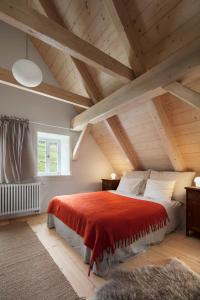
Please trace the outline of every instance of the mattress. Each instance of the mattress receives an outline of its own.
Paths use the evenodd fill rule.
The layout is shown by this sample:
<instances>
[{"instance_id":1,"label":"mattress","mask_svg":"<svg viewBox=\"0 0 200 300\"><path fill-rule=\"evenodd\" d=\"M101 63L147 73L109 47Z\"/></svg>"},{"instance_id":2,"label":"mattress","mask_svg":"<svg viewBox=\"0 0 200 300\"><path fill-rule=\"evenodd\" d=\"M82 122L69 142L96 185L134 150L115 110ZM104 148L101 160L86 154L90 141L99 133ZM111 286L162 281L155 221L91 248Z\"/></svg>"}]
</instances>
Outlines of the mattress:
<instances>
[{"instance_id":1,"label":"mattress","mask_svg":"<svg viewBox=\"0 0 200 300\"><path fill-rule=\"evenodd\" d=\"M142 238L139 239L127 247L120 247L115 251L114 255L104 252L104 257L102 262L98 266L94 265L93 268L93 272L97 275L103 277L107 275L112 267L145 250L149 246L153 244L161 242L164 239L165 235L173 231L177 228L180 223L180 218L181 204L177 201L166 201L160 202L154 199L148 199L141 196L130 194L123 194L116 191L109 191L120 195L134 198L140 200L146 200L162 204L165 208L169 217L170 221L167 226L158 230L151 232ZM56 217L48 213L48 228L55 228L58 234L61 236L82 256L85 263L89 264L91 254L91 250L83 244L83 239L60 220Z\"/></svg>"}]
</instances>

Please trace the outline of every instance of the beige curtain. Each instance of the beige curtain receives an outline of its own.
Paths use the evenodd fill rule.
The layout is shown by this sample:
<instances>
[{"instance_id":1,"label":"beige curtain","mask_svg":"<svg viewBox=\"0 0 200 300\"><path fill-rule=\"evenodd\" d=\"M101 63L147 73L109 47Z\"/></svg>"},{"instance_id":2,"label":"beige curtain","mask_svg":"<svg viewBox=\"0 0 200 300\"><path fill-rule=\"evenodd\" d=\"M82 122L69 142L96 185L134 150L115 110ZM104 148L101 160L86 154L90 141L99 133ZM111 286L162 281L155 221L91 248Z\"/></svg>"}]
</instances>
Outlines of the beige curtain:
<instances>
[{"instance_id":1,"label":"beige curtain","mask_svg":"<svg viewBox=\"0 0 200 300\"><path fill-rule=\"evenodd\" d=\"M4 116L0 116L0 183L19 183L31 180L34 175L34 167L33 158L28 120L21 119L13 117Z\"/></svg>"}]
</instances>

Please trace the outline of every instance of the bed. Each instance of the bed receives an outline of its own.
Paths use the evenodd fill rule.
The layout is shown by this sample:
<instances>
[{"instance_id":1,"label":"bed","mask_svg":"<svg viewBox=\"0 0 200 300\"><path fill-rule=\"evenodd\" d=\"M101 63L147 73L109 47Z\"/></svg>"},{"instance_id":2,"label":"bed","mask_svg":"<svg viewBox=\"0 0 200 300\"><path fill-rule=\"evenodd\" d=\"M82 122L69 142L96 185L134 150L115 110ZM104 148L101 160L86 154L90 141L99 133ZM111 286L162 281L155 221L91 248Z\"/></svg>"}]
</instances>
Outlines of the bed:
<instances>
[{"instance_id":1,"label":"bed","mask_svg":"<svg viewBox=\"0 0 200 300\"><path fill-rule=\"evenodd\" d=\"M133 192L129 193L118 190L116 191L102 192L79 194L76 202L73 198L77 199L76 195L55 197L50 203L48 217L48 227L53 228L79 252L85 263L89 264L89 270L92 270L96 275L103 276L107 275L113 265L117 264L126 260L132 256L144 251L149 245L161 242L165 236L176 229L180 225L183 205L180 201L172 201L148 198L146 194L138 195L138 191L134 194ZM91 199L96 199L97 207L92 207L85 205L79 209L82 204L87 202L88 194ZM86 237L88 235L97 237L91 244ZM124 206L131 214L131 220L128 213L123 214ZM87 233L83 232L81 228L86 227L90 228ZM97 219L95 216L95 224L93 221L95 213L94 208L97 208ZM96 251L95 244L100 246L100 252ZM100 223L101 211L103 211L103 221ZM96 260L93 256L95 253L99 253ZM110 242L103 248L105 240ZM68 203L66 212L63 204ZM114 209L114 216L108 213ZM97 234L99 226L102 232ZM77 208L73 205L79 201ZM136 223L132 220L143 220ZM146 224L146 222L151 219L151 223ZM119 209L115 211L118 204L119 202ZM127 231L132 233L128 236ZM152 211L152 218L149 217ZM78 215L78 219L73 216ZM144 227L139 227L138 223ZM109 200L102 201L104 198ZM71 200L71 206L68 205ZM136 208L142 206L142 209ZM147 175L150 179L150 174ZM84 223L86 219L88 222ZM152 175L155 177L155 173ZM110 222L113 217L114 219Z\"/></svg>"}]
</instances>

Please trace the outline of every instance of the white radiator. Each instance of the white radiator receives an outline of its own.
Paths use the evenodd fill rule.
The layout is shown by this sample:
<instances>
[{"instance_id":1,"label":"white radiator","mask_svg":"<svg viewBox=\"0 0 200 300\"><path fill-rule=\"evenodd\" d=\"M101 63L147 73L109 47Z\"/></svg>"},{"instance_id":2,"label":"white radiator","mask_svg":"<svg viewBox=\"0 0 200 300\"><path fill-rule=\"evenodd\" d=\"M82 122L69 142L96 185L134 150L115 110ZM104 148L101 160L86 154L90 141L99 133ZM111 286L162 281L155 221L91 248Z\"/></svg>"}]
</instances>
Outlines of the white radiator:
<instances>
[{"instance_id":1,"label":"white radiator","mask_svg":"<svg viewBox=\"0 0 200 300\"><path fill-rule=\"evenodd\" d=\"M10 215L18 213L39 212L40 210L40 184L38 183L30 183L28 184L0 184L0 216Z\"/></svg>"}]
</instances>

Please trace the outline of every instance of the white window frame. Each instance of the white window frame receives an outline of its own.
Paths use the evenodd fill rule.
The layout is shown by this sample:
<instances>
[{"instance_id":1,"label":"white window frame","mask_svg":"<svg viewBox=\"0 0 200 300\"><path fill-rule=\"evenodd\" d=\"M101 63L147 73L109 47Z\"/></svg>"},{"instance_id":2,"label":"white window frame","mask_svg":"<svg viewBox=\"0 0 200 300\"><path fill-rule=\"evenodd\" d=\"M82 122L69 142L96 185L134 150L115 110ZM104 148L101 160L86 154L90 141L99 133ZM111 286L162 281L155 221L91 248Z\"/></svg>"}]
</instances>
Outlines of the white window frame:
<instances>
[{"instance_id":1,"label":"white window frame","mask_svg":"<svg viewBox=\"0 0 200 300\"><path fill-rule=\"evenodd\" d=\"M54 131L44 130L44 131L39 128L35 131L35 152L37 165L36 172L36 176L40 178L41 181L42 177L45 180L54 180L71 176L71 146L70 148L71 139L70 135L66 133L62 133ZM58 172L54 172L49 173L45 172L39 172L38 165L38 144L39 140L42 140L46 142L55 142L55 141L60 144L59 149L59 153L58 157L59 163L59 168Z\"/></svg>"}]
</instances>

